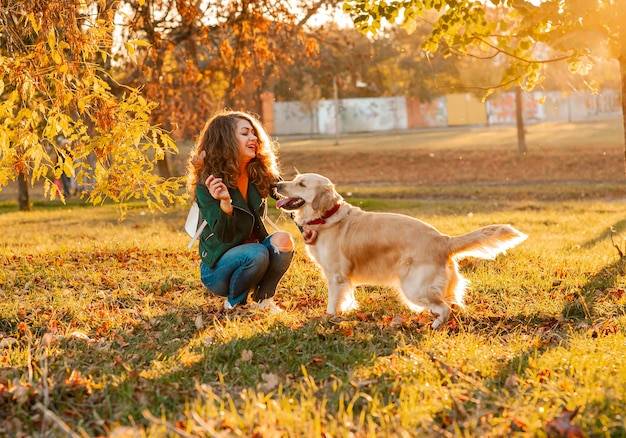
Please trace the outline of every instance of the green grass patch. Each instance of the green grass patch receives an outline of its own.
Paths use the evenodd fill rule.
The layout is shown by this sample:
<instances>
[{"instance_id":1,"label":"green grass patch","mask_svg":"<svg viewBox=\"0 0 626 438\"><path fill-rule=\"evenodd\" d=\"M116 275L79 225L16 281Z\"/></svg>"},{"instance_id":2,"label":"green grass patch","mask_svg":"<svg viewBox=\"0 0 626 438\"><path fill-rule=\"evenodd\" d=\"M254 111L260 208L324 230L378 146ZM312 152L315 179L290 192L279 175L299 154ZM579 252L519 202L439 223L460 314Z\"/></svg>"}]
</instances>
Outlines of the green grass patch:
<instances>
[{"instance_id":1,"label":"green grass patch","mask_svg":"<svg viewBox=\"0 0 626 438\"><path fill-rule=\"evenodd\" d=\"M438 203L449 202L455 203L480 200L487 201L486 206L491 205L488 201L498 202L519 201L530 199L545 201L558 201L600 199L621 199L625 192L624 182L591 182L587 183L562 183L508 184L504 183L482 184L464 184L420 185L402 186L385 184L373 185L341 185L337 187L341 194L348 199L353 198L385 198L395 200L408 200L429 202L434 200Z\"/></svg>"},{"instance_id":2,"label":"green grass patch","mask_svg":"<svg viewBox=\"0 0 626 438\"><path fill-rule=\"evenodd\" d=\"M447 187L447 193L458 192L459 199L442 199L403 187L339 188L350 202L370 211L393 211L425 219L446 234L459 234L490 223L510 223L529 235L529 240L493 261L467 259L460 267L471 284L464 309L456 308L449 323L439 330L430 330L431 316L411 314L388 289L370 286L357 289L360 310L338 317L325 316L326 286L318 268L308 259L294 225L284 216L277 221L298 237L294 263L281 283L276 299L286 311L277 316L248 311L220 314L221 300L206 293L198 279L198 254L186 248L188 240L182 229L186 211L178 208L167 214L151 214L143 204L134 204L122 222L117 206L91 207L42 205L34 212L5 211L0 218L0 436L61 436L64 428L81 437L121 433L142 436L553 436L582 433L586 436L624 436L626 404L625 265L613 244L625 250L626 220L622 203L573 197L543 200L544 188L536 188L535 197L494 195L475 200L460 187Z\"/></svg>"}]
</instances>

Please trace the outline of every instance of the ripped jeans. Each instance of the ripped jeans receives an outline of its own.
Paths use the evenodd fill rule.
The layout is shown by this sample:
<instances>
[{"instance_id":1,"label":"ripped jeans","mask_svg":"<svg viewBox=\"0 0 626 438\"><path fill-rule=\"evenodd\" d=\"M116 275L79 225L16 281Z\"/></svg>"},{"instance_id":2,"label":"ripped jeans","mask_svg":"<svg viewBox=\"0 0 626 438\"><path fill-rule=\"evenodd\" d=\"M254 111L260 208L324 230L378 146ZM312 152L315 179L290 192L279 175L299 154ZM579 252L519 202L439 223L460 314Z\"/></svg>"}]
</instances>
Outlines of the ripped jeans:
<instances>
[{"instance_id":1,"label":"ripped jeans","mask_svg":"<svg viewBox=\"0 0 626 438\"><path fill-rule=\"evenodd\" d=\"M201 262L201 281L207 289L216 295L226 297L232 306L246 302L248 296L251 292L253 301L260 301L274 296L278 283L291 264L294 252L293 247L288 251L282 251L271 245L272 234L259 243L248 243L239 245L227 251L217 262L216 266L212 269Z\"/></svg>"}]
</instances>

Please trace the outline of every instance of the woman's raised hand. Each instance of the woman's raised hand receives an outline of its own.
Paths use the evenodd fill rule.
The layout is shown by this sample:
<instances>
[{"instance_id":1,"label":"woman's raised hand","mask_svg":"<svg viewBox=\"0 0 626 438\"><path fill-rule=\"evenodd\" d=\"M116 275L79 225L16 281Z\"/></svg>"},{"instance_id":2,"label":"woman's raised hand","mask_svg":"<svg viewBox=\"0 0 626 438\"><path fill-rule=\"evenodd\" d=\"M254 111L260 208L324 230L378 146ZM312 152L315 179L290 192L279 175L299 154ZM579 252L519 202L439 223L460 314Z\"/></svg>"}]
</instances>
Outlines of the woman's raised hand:
<instances>
[{"instance_id":1,"label":"woman's raised hand","mask_svg":"<svg viewBox=\"0 0 626 438\"><path fill-rule=\"evenodd\" d=\"M230 195L226 186L221 178L216 177L210 174L205 183L212 197L218 200L226 200L230 201Z\"/></svg>"}]
</instances>

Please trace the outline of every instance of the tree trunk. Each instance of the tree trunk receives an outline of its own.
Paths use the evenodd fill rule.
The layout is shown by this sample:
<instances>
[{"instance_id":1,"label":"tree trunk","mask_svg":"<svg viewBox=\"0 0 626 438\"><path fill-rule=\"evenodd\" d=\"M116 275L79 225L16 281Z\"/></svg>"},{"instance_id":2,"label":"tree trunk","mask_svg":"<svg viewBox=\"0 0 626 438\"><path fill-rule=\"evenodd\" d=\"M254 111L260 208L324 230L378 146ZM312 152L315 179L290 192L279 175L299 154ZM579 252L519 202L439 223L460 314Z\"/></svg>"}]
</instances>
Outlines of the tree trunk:
<instances>
[{"instance_id":1,"label":"tree trunk","mask_svg":"<svg viewBox=\"0 0 626 438\"><path fill-rule=\"evenodd\" d=\"M169 154L165 153L162 159L157 161L157 168L159 176L165 179L169 179L171 176L171 172L169 166L168 155ZM171 123L167 115L164 114L160 115L153 112L153 116L157 116L154 119L154 123L156 124L160 121L162 121L164 128L167 132L171 132ZM157 139L158 144L162 147L164 146L160 138Z\"/></svg>"},{"instance_id":2,"label":"tree trunk","mask_svg":"<svg viewBox=\"0 0 626 438\"><path fill-rule=\"evenodd\" d=\"M167 155L166 153L163 158L163 159L158 160L157 163L158 172L161 177L165 179L169 179L171 177L171 173L169 167Z\"/></svg>"},{"instance_id":3,"label":"tree trunk","mask_svg":"<svg viewBox=\"0 0 626 438\"><path fill-rule=\"evenodd\" d=\"M523 154L527 152L527 147L525 139L525 130L523 114L523 97L521 87L516 87L515 90L516 116L517 128L518 144L518 148L519 152Z\"/></svg>"},{"instance_id":4,"label":"tree trunk","mask_svg":"<svg viewBox=\"0 0 626 438\"><path fill-rule=\"evenodd\" d=\"M621 78L622 94L622 129L624 133L624 177L626 177L626 53L618 58L619 62L619 69Z\"/></svg>"},{"instance_id":5,"label":"tree trunk","mask_svg":"<svg viewBox=\"0 0 626 438\"><path fill-rule=\"evenodd\" d=\"M18 203L20 211L30 211L31 207L30 206L28 188L27 179L24 173L20 173L17 178L18 188Z\"/></svg>"}]
</instances>

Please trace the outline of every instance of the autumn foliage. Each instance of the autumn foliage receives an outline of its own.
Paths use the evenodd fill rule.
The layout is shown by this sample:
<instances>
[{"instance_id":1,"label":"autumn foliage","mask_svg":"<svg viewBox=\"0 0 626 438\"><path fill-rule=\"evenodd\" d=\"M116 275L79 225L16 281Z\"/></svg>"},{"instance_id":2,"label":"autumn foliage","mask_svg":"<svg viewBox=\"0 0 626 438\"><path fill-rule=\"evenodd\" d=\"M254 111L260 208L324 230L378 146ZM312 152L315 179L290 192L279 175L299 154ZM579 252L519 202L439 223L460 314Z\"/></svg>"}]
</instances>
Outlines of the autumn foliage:
<instances>
[{"instance_id":1,"label":"autumn foliage","mask_svg":"<svg viewBox=\"0 0 626 438\"><path fill-rule=\"evenodd\" d=\"M157 104L147 101L137 89L122 86L111 77L106 67L110 59L109 49L113 43L113 5L102 1L91 5L80 1L55 2L43 1L8 1L3 1L0 17L4 30L0 38L0 92L3 97L0 107L0 187L22 175L32 183L43 179L45 193L53 199L58 195L52 181L62 176L73 177L91 202L99 203L106 199L122 202L137 198L147 199L151 208L162 208L177 199L176 190L180 184L175 180L164 180L153 172L155 161L178 148L165 131L151 124L150 114ZM70 149L62 149L57 141L60 136L72 142Z\"/></svg>"}]
</instances>

